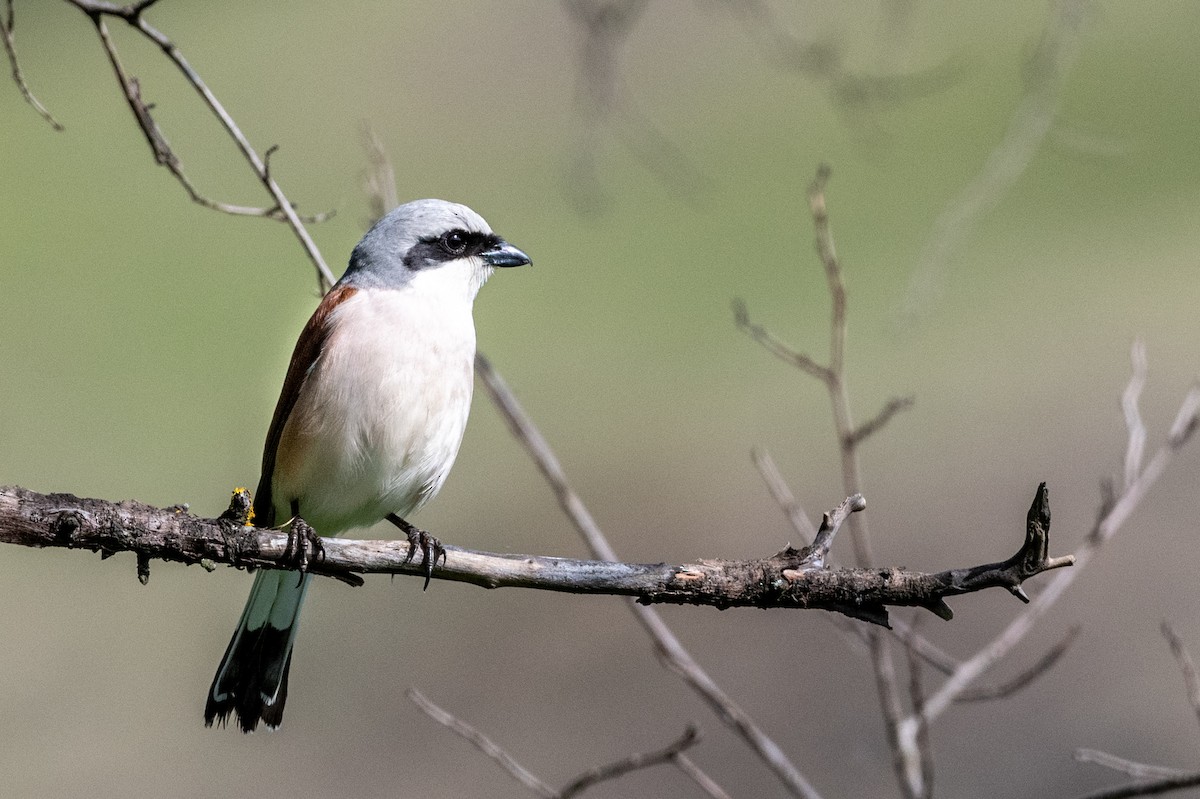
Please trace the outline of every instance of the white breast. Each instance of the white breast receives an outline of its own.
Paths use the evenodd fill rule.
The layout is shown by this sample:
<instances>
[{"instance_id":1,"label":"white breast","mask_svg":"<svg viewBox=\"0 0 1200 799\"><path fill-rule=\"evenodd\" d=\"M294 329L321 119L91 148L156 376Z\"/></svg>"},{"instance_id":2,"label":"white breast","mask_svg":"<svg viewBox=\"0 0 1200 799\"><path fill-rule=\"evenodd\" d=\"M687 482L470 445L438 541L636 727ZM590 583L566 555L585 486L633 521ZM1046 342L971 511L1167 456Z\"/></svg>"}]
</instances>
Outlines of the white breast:
<instances>
[{"instance_id":1,"label":"white breast","mask_svg":"<svg viewBox=\"0 0 1200 799\"><path fill-rule=\"evenodd\" d=\"M470 301L456 292L397 290L373 288L356 292L331 313L332 330L324 350L310 372L281 436L273 484L278 519L289 519L291 498L298 498L300 514L323 536L378 522L391 512L406 517L435 495L446 478L460 446L471 403L475 338Z\"/></svg>"}]
</instances>

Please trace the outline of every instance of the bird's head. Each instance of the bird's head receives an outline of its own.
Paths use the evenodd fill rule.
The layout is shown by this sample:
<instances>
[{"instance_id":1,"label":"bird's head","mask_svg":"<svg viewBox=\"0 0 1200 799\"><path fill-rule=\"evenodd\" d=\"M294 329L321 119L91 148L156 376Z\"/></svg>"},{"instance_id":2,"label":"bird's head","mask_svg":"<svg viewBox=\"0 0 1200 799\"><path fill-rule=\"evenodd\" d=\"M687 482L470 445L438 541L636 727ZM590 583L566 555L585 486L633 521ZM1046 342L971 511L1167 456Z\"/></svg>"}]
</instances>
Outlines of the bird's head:
<instances>
[{"instance_id":1,"label":"bird's head","mask_svg":"<svg viewBox=\"0 0 1200 799\"><path fill-rule=\"evenodd\" d=\"M419 291L426 287L455 291L461 288L470 300L496 268L531 264L527 255L498 236L481 216L466 206L437 199L425 199L410 202L393 209L372 227L354 249L343 282L359 288L411 288Z\"/></svg>"}]
</instances>

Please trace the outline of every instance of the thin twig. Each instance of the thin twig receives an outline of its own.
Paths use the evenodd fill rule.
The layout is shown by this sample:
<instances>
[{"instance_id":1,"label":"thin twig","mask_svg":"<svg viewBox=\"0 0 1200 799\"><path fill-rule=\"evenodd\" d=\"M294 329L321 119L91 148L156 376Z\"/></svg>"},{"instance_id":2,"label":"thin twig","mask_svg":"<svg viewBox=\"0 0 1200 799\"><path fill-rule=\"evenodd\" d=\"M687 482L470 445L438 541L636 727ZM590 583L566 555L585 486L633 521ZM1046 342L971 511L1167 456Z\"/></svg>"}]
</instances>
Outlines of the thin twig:
<instances>
[{"instance_id":1,"label":"thin twig","mask_svg":"<svg viewBox=\"0 0 1200 799\"><path fill-rule=\"evenodd\" d=\"M826 275L831 307L829 363L825 383L831 403L835 432L839 442L843 486L848 494L864 492L849 396L844 377L844 359L847 322L847 301L845 288L832 234L825 193L832 169L822 164L808 191L809 210L813 221L816 249ZM915 799L926 794L922 774L926 755L921 749L917 727L913 726L907 737L901 727L905 712L889 642L878 630L867 630L868 645L888 742L893 755L893 767L901 790L908 799ZM874 562L868 523L865 514L857 514L848 521L856 564L866 567Z\"/></svg>"},{"instance_id":2,"label":"thin twig","mask_svg":"<svg viewBox=\"0 0 1200 799\"><path fill-rule=\"evenodd\" d=\"M1122 786L1098 791L1079 797L1079 799L1129 799L1133 797L1156 796L1193 787L1200 786L1200 772L1194 772L1172 777L1167 777L1150 781L1139 781Z\"/></svg>"},{"instance_id":3,"label":"thin twig","mask_svg":"<svg viewBox=\"0 0 1200 799\"><path fill-rule=\"evenodd\" d=\"M928 725L923 725L917 730L916 744L921 757L921 784L925 799L933 795L933 786L934 764ZM924 695L922 660L912 647L905 646L909 676L908 692L915 714L919 715L924 702ZM914 618L914 628L917 623Z\"/></svg>"},{"instance_id":4,"label":"thin twig","mask_svg":"<svg viewBox=\"0 0 1200 799\"><path fill-rule=\"evenodd\" d=\"M934 720L983 673L1011 650L1055 603L1107 541L1124 526L1175 455L1187 442L1200 422L1200 386L1193 386L1184 397L1165 442L1136 477L1114 501L1105 503L1110 508L1097 521L1092 531L1073 555L1077 567L1060 572L1047 582L1035 600L998 635L971 658L962 662L957 670L927 701L923 715L928 722Z\"/></svg>"},{"instance_id":5,"label":"thin twig","mask_svg":"<svg viewBox=\"0 0 1200 799\"><path fill-rule=\"evenodd\" d=\"M56 131L61 131L65 129L32 92L23 74L17 54L14 37L15 16L14 11L14 0L6 0L6 15L0 18L0 38L3 42L9 61L13 80L25 101L38 112L41 117Z\"/></svg>"},{"instance_id":6,"label":"thin twig","mask_svg":"<svg viewBox=\"0 0 1200 799\"><path fill-rule=\"evenodd\" d=\"M417 690L410 688L406 693L407 697L423 712L436 722L446 727L473 745L529 790L546 799L560 799L561 794L518 763L514 758L484 734L457 718L434 703Z\"/></svg>"},{"instance_id":7,"label":"thin twig","mask_svg":"<svg viewBox=\"0 0 1200 799\"><path fill-rule=\"evenodd\" d=\"M818 799L820 795L778 746L739 705L734 702L702 668L653 609L631 603L630 610L652 639L662 662L702 696L721 720L732 727L773 772L791 795L808 799ZM584 538L594 556L607 560L616 560L615 552L570 484L556 456L506 384L481 352L476 359L476 370L495 405L508 422L516 438L526 449L555 493L561 507Z\"/></svg>"},{"instance_id":8,"label":"thin twig","mask_svg":"<svg viewBox=\"0 0 1200 799\"><path fill-rule=\"evenodd\" d=\"M800 536L803 543L811 543L816 537L817 531L799 503L792 493L769 452L761 447L754 447L751 452L752 461L758 470L768 490L779 506L795 532Z\"/></svg>"},{"instance_id":9,"label":"thin twig","mask_svg":"<svg viewBox=\"0 0 1200 799\"><path fill-rule=\"evenodd\" d=\"M635 753L608 764L591 769L569 782L560 792L561 799L570 799L592 786L600 782L614 779L634 771L673 761L677 756L700 741L699 731L696 727L689 725L681 737L662 749L647 753Z\"/></svg>"},{"instance_id":10,"label":"thin twig","mask_svg":"<svg viewBox=\"0 0 1200 799\"><path fill-rule=\"evenodd\" d=\"M1041 39L1026 67L1026 91L1014 111L1001 141L988 156L979 173L946 206L937 218L918 258L902 311L906 321L913 321L934 303L954 257L984 216L997 205L1033 162L1058 113L1067 79L1081 49L1082 34L1090 4L1084 0L1057 0Z\"/></svg>"},{"instance_id":11,"label":"thin twig","mask_svg":"<svg viewBox=\"0 0 1200 799\"><path fill-rule=\"evenodd\" d=\"M154 153L156 162L166 167L194 201L206 207L226 213L280 219L288 224L315 268L322 293L331 286L335 278L305 227L305 223L269 172L266 162L250 144L234 120L189 63L172 40L147 22L142 14L153 5L153 1L141 0L125 7L101 0L66 0L92 20L132 113ZM254 208L215 202L201 195L186 177L178 159L152 117L148 106L143 102L137 81L125 71L104 20L106 16L120 19L156 45L196 91L239 149L275 203L271 208ZM315 222L327 218L326 214L310 218Z\"/></svg>"},{"instance_id":12,"label":"thin twig","mask_svg":"<svg viewBox=\"0 0 1200 799\"><path fill-rule=\"evenodd\" d=\"M1166 779L1183 777L1190 773L1183 770L1133 761L1099 750L1084 748L1078 748L1074 754L1075 761L1099 765L1103 767L1121 772L1137 780Z\"/></svg>"},{"instance_id":13,"label":"thin twig","mask_svg":"<svg viewBox=\"0 0 1200 799\"><path fill-rule=\"evenodd\" d=\"M1167 621L1162 621L1161 630L1169 645L1172 652L1179 664L1184 679L1189 701L1198 718L1200 718L1200 681L1195 664L1183 641Z\"/></svg>"},{"instance_id":14,"label":"thin twig","mask_svg":"<svg viewBox=\"0 0 1200 799\"><path fill-rule=\"evenodd\" d=\"M832 376L828 367L822 366L809 356L792 348L762 326L751 321L745 302L736 298L732 303L735 325L779 359L828 384Z\"/></svg>"},{"instance_id":15,"label":"thin twig","mask_svg":"<svg viewBox=\"0 0 1200 799\"><path fill-rule=\"evenodd\" d=\"M679 753L672 758L673 763L712 799L731 799L730 795L706 773L702 770L689 758L685 754Z\"/></svg>"},{"instance_id":16,"label":"thin twig","mask_svg":"<svg viewBox=\"0 0 1200 799\"><path fill-rule=\"evenodd\" d=\"M1121 399L1121 404L1126 424L1128 435L1127 449L1124 464L1124 484L1126 488L1134 481L1140 471L1147 437L1147 432L1139 411L1139 400L1146 383L1148 366L1145 343L1140 339L1135 339L1131 349L1132 374Z\"/></svg>"},{"instance_id":17,"label":"thin twig","mask_svg":"<svg viewBox=\"0 0 1200 799\"><path fill-rule=\"evenodd\" d=\"M394 169L385 147L375 131L369 124L364 122L361 127L362 142L367 155L368 166L364 173L363 182L369 205L371 215L367 227L372 225L389 211L399 205L399 200Z\"/></svg>"},{"instance_id":18,"label":"thin twig","mask_svg":"<svg viewBox=\"0 0 1200 799\"><path fill-rule=\"evenodd\" d=\"M978 685L966 690L955 699L959 702L970 702L989 701L1007 698L1024 689L1053 668L1070 647L1082 629L1081 625L1072 625L1066 634L1029 667L1005 682L995 685Z\"/></svg>"},{"instance_id":19,"label":"thin twig","mask_svg":"<svg viewBox=\"0 0 1200 799\"><path fill-rule=\"evenodd\" d=\"M849 440L849 445L858 445L870 436L884 427L896 414L912 407L916 398L911 396L891 398L875 417L862 424L850 433Z\"/></svg>"}]
</instances>

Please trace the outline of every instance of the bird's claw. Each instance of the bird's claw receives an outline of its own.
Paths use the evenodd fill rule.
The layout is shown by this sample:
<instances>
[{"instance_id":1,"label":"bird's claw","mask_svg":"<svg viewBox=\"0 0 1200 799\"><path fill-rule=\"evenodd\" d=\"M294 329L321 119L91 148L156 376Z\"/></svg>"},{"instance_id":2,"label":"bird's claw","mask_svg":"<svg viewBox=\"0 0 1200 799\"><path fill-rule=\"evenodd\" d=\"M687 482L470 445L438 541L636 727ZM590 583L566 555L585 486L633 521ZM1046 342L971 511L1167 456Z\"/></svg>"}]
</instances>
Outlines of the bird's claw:
<instances>
[{"instance_id":1,"label":"bird's claw","mask_svg":"<svg viewBox=\"0 0 1200 799\"><path fill-rule=\"evenodd\" d=\"M419 547L422 554L425 571L425 578L423 590L427 589L431 580L433 569L439 559L444 564L447 556L445 548L437 538L422 530L411 526L406 531L409 547L408 553L405 559L405 563L412 562Z\"/></svg>"},{"instance_id":2,"label":"bird's claw","mask_svg":"<svg viewBox=\"0 0 1200 799\"><path fill-rule=\"evenodd\" d=\"M307 572L313 563L323 559L325 553L323 543L313 527L298 516L293 518L287 526L288 532L288 539L283 558L285 562L292 562L302 574Z\"/></svg>"}]
</instances>

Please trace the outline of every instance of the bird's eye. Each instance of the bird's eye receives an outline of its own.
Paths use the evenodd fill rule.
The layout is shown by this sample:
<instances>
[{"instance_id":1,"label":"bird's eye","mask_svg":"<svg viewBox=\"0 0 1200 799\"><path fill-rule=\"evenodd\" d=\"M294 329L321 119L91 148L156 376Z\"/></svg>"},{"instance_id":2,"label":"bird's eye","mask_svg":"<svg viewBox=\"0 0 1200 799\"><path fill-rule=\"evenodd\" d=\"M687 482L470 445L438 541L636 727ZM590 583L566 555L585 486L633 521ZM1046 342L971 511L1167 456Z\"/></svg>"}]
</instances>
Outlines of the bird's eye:
<instances>
[{"instance_id":1,"label":"bird's eye","mask_svg":"<svg viewBox=\"0 0 1200 799\"><path fill-rule=\"evenodd\" d=\"M440 241L442 248L449 254L457 256L465 252L467 245L467 240L463 233L458 231L453 231L443 234Z\"/></svg>"}]
</instances>

